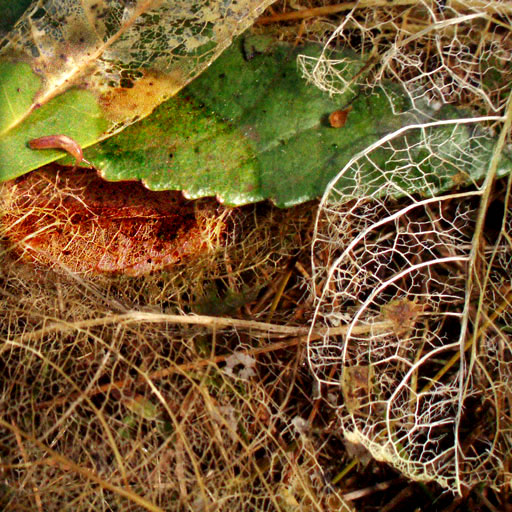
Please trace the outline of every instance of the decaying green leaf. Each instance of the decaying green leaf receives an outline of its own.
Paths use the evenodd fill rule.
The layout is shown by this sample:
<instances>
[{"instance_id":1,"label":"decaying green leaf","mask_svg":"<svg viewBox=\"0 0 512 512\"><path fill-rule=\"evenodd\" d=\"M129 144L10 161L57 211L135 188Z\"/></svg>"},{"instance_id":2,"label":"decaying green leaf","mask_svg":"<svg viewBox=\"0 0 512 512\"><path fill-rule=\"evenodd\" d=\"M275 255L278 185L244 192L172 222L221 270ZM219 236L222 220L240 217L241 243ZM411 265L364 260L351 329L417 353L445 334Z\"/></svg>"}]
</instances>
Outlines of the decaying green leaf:
<instances>
[{"instance_id":1,"label":"decaying green leaf","mask_svg":"<svg viewBox=\"0 0 512 512\"><path fill-rule=\"evenodd\" d=\"M0 89L0 109L3 113L0 135L0 158L11 153L20 157L0 161L0 180L10 179L57 158L57 153L27 152L25 145L30 138L52 134L56 130L68 136L74 136L81 145L87 146L118 131L127 125L149 114L159 103L173 95L206 67L231 43L232 37L247 28L270 0L246 0L229 2L174 0L35 0L14 27L0 43L0 65L10 67L7 78L1 72ZM94 103L95 126L83 125L82 105ZM70 101L76 109L61 111L60 102L69 102L61 94L86 94ZM37 89L18 86L14 93L10 86L13 80L25 84L39 83ZM42 122L33 130L35 114ZM53 119L64 117L66 122L56 124Z\"/></svg>"},{"instance_id":2,"label":"decaying green leaf","mask_svg":"<svg viewBox=\"0 0 512 512\"><path fill-rule=\"evenodd\" d=\"M360 90L331 97L305 81L298 70L296 59L299 54L314 57L320 53L321 47L313 44L298 49L282 43L263 44L261 36L256 37L257 46L250 43L254 38L246 36L235 43L206 71L173 99L163 104L148 118L88 151L85 156L97 166L107 180L139 179L152 190L183 190L187 197L217 196L225 204L236 205L269 199L282 208L322 196L327 185L354 156L382 137L418 121L408 110L410 105L406 96L390 83L384 84L386 89ZM406 133L394 142L394 149L400 148L412 158L414 163L403 169L403 160L388 149L377 150L373 156L380 170L368 167L354 190L354 171L346 173L340 181L340 193L362 195L379 189L386 182L382 170L391 176L395 188L386 187L385 193L401 197L405 192L429 195L478 180L485 174L492 141L478 135L472 126L455 126L441 124L432 129L431 141L438 149L435 158L427 159L430 149L418 133ZM451 107L430 113L440 119L446 116L462 117L465 113ZM509 172L512 161L503 159L502 173ZM344 119L333 124L333 115L341 112ZM354 64L346 73L357 73L360 66Z\"/></svg>"}]
</instances>

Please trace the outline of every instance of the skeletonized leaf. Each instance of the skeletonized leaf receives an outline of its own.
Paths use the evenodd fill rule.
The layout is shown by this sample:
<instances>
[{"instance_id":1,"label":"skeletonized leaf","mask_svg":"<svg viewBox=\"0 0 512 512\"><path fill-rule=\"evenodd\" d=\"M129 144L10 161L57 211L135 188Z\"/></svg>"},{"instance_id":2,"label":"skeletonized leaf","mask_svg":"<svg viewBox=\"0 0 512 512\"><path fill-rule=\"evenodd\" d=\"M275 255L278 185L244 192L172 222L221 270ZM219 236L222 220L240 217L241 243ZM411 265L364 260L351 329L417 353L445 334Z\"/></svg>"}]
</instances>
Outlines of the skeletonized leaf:
<instances>
[{"instance_id":1,"label":"skeletonized leaf","mask_svg":"<svg viewBox=\"0 0 512 512\"><path fill-rule=\"evenodd\" d=\"M94 172L83 169L54 171L50 166L5 184L2 193L2 218L6 238L11 242L14 253L26 260L36 261L45 265L58 265L75 272L105 272L138 275L173 264L206 251L213 236L206 226L211 228L214 211L205 204L204 208L185 201L181 194L170 192L150 192L138 183L107 183Z\"/></svg>"},{"instance_id":2,"label":"skeletonized leaf","mask_svg":"<svg viewBox=\"0 0 512 512\"><path fill-rule=\"evenodd\" d=\"M510 155L506 150L506 138L512 124L512 99L499 137L492 141L479 126L479 118L473 118L425 123L392 133L354 157L328 186L320 204L312 248L313 277L320 289L313 325L343 326L343 332L327 331L321 339L309 339L308 360L317 378L335 397L337 390L343 397L338 413L346 439L364 446L378 460L388 462L412 480L434 480L455 493L481 483L510 486L510 473L503 468L510 462L510 404L506 398L512 377L510 332L511 310L511 180L494 180L511 169ZM441 168L452 172L452 179L473 185L456 192L440 194L434 185ZM398 201L396 194L406 191L425 192L421 194L404 193Z\"/></svg>"}]
</instances>

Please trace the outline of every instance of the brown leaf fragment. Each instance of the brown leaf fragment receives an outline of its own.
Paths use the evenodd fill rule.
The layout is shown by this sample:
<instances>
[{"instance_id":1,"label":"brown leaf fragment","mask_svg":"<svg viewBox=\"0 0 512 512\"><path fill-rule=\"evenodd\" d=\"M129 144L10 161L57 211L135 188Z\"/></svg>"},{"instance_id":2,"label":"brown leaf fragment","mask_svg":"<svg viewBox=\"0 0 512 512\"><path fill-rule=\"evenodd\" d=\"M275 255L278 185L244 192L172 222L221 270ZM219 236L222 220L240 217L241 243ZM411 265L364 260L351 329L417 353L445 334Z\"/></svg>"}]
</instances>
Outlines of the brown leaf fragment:
<instances>
[{"instance_id":1,"label":"brown leaf fragment","mask_svg":"<svg viewBox=\"0 0 512 512\"><path fill-rule=\"evenodd\" d=\"M85 169L70 170L54 166L39 170L5 184L2 189L1 199L3 212L2 231L13 251L24 259L52 266L57 265L78 273L91 272L98 273L107 272L139 275L177 263L185 258L197 256L211 247L214 235L218 240L219 222L215 216L216 205L213 201L196 204L183 198L180 193L171 191L159 192L149 191L138 182L106 182L93 171Z\"/></svg>"},{"instance_id":2,"label":"brown leaf fragment","mask_svg":"<svg viewBox=\"0 0 512 512\"><path fill-rule=\"evenodd\" d=\"M362 365L344 366L341 383L346 406L352 414L364 414L364 411L368 412L368 398L373 384L374 376L374 372L372 366Z\"/></svg>"},{"instance_id":3,"label":"brown leaf fragment","mask_svg":"<svg viewBox=\"0 0 512 512\"><path fill-rule=\"evenodd\" d=\"M343 127L346 123L349 112L352 110L352 106L347 107L347 108L334 111L329 116L329 123L331 127L335 128L339 128Z\"/></svg>"},{"instance_id":4,"label":"brown leaf fragment","mask_svg":"<svg viewBox=\"0 0 512 512\"><path fill-rule=\"evenodd\" d=\"M401 337L410 333L420 315L424 312L425 306L417 303L406 298L398 298L383 306L381 312L385 319L391 321L393 325L393 330L398 337Z\"/></svg>"}]
</instances>

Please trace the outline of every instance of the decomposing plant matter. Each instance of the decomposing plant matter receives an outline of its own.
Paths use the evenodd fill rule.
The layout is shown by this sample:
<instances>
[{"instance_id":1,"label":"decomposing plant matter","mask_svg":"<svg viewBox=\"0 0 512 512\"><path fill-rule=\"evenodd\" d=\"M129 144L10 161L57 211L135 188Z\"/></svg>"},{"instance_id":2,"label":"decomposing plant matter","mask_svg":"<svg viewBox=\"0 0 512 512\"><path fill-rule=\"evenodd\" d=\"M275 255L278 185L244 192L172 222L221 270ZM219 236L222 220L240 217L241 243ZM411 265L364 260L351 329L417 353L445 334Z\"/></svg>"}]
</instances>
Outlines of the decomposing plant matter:
<instances>
[{"instance_id":1,"label":"decomposing plant matter","mask_svg":"<svg viewBox=\"0 0 512 512\"><path fill-rule=\"evenodd\" d=\"M271 511L288 509L286 503L299 501L305 510L321 510L323 501L338 499L338 509L350 510L328 489L316 454L320 447L307 428L308 396L287 396L296 379L311 379L302 364L304 326L268 326L268 310L273 286L296 252L304 249L313 218L311 205L284 212L263 204L233 211L217 205L223 226L222 243L207 244L207 249L176 261L171 268L143 276L68 271L79 259L95 258L90 245L89 252L80 252L81 242L100 240L92 235L112 224L112 233L127 234L121 223L140 221L138 232L146 233L145 222L153 227L170 215L171 202L185 217L184 225L201 226L201 210L211 219L212 212L203 201L195 207L172 194L149 193L134 183L94 185L87 196L85 184L96 181L89 175L45 170L3 186L4 201L11 205L4 216L0 277L0 361L3 377L0 384L1 475L0 507L4 509L60 510L71 502L75 510L100 510L117 507L124 510L212 510L221 504L223 510ZM38 237L47 244L51 239L62 240L56 228L68 231L75 258L62 253L62 246L33 264L18 256ZM285 301L299 300L307 294L303 279L288 287ZM98 201L105 190L118 208L107 211ZM246 320L199 317L193 314L235 316L246 309ZM131 197L123 219L112 214L124 211L118 201ZM274 309L272 321L282 324L283 310ZM176 241L187 242L188 238L177 233ZM34 223L30 234L26 223L30 217ZM81 224L96 225L95 230L86 230Z\"/></svg>"},{"instance_id":2,"label":"decomposing plant matter","mask_svg":"<svg viewBox=\"0 0 512 512\"><path fill-rule=\"evenodd\" d=\"M501 171L512 120L512 101L510 73L512 22L510 8L503 2L421 2L381 9L356 5L333 33L320 59L302 59L303 71L317 85L333 94L364 86L376 87L383 79L391 79L408 93L415 124L381 139L354 157L330 184L322 200L312 252L315 283L322 283L312 329L322 325L348 324L346 337L327 336L309 343L309 362L318 379L328 390L339 389L345 400L338 412L346 439L366 446L376 459L387 461L412 480L433 480L455 491L483 482L497 487L509 483L510 380L512 353L510 334L511 293L504 275L509 275L512 250L510 239L510 183L492 197L495 180ZM367 55L366 63L352 79L342 73L351 62L329 58L331 42L339 42ZM425 117L426 109L451 103L472 108L468 119L433 121ZM457 143L461 122L474 131L470 143L485 149L477 159L469 146ZM485 126L492 122L500 137L494 148L486 142ZM451 180L454 192L439 196L434 187L436 180ZM488 170L483 183L471 178L474 168L484 166ZM371 330L385 319L391 322L387 331ZM443 124L448 131L437 130Z\"/></svg>"},{"instance_id":3,"label":"decomposing plant matter","mask_svg":"<svg viewBox=\"0 0 512 512\"><path fill-rule=\"evenodd\" d=\"M396 174L401 172L398 166L387 173L381 168L379 186L364 181L376 171L371 149L356 157L331 185L322 202L313 249L316 282L324 283L317 305L315 327L324 319L330 325L348 322L348 331L345 337L326 336L309 344L310 364L320 382L343 392L346 404L339 411L346 438L367 447L376 459L389 462L413 480L433 480L456 491L481 481L499 485L510 482L502 467L509 454L508 400L512 355L509 325L511 298L504 275L509 275L512 252L510 241L510 216L509 187L501 196L505 211L490 232L484 232L485 213L490 203L489 196L505 137L512 120L510 108L502 135L494 154L489 155L490 168L487 180L469 191L424 198L409 195L402 199L391 201L388 194L398 191ZM389 162L407 162L406 150L397 150L392 140L375 146L389 152ZM428 178L418 167L416 188L428 190ZM425 159L439 158L439 147L424 138L424 143L431 153ZM354 177L353 195L347 194L344 172ZM391 321L387 331L371 329L384 319ZM464 170L464 160L445 162ZM473 407L480 411L477 429L474 424ZM360 368L357 387L351 376L356 368ZM366 335L355 329L366 326ZM361 188L369 193L359 198Z\"/></svg>"},{"instance_id":4,"label":"decomposing plant matter","mask_svg":"<svg viewBox=\"0 0 512 512\"><path fill-rule=\"evenodd\" d=\"M124 1L70 0L36 0L0 45L4 56L34 59L34 67L44 80L43 89L39 92L37 102L42 103L67 89L71 84L89 87L103 95L104 104L114 101L119 106L129 110L128 102L121 97L114 98L111 94L115 88L130 89L140 82L152 91L153 98L131 96L132 101L138 99L140 113L144 112L144 102L148 103L149 111L164 97L169 97L196 75L231 42L232 37L249 26L269 1L249 1L229 3L149 0Z\"/></svg>"},{"instance_id":5,"label":"decomposing plant matter","mask_svg":"<svg viewBox=\"0 0 512 512\"><path fill-rule=\"evenodd\" d=\"M193 204L186 201L178 192L151 192L138 183L131 182L115 183L104 182L94 171L57 169L50 167L11 181L2 188L3 233L10 240L14 253L50 266L57 264L74 272L119 272L132 275L139 275L177 263L187 257L195 257L211 248L222 240L224 230L221 211L216 211L214 200Z\"/></svg>"},{"instance_id":6,"label":"decomposing plant matter","mask_svg":"<svg viewBox=\"0 0 512 512\"><path fill-rule=\"evenodd\" d=\"M500 177L512 120L508 81L509 7L501 2L417 2L362 10L360 1L335 36L370 55L353 84L382 77L398 78L410 93L414 124L384 137L356 155L331 183L321 202L312 247L313 276L303 256L310 246L311 204L286 213L261 205L222 214L223 244L211 243L195 260L180 252L172 269L142 277L71 274L64 265L28 265L18 257L41 235L64 226L73 234L67 244L99 233L100 214L68 180L56 197L53 184L43 172L35 182L21 180L3 187L4 201L12 207L4 216L0 275L1 459L0 507L59 511L64 503L77 510L179 510L318 511L351 509L337 491L344 485L346 499L356 499L358 479L343 478L355 467L355 457L368 460L360 445L413 480L431 480L459 493L479 482L497 488L510 485L510 403L512 374L511 305L512 220L511 179ZM427 99L442 102L457 101L474 108L465 118L436 120L422 118L422 102ZM311 76L334 94L343 78L325 55L308 68ZM307 348L301 335L311 312L305 282L312 280L316 301ZM85 224L48 207L39 191L48 191L69 214L78 211ZM171 214L157 202L141 215L153 226ZM203 226L198 210L183 203L186 225ZM124 234L124 218L109 217L117 224L113 240ZM334 451L340 424L348 447ZM487 169L485 182L475 179L474 168ZM208 323L208 315L236 317ZM439 197L439 182L453 189ZM28 217L41 229L27 232ZM488 126L500 136L493 146ZM385 464L375 464L371 469L389 471ZM178 228L175 239L189 240ZM503 75L489 82L495 68ZM281 326L266 330L270 320ZM81 231L89 222L96 230Z\"/></svg>"},{"instance_id":7,"label":"decomposing plant matter","mask_svg":"<svg viewBox=\"0 0 512 512\"><path fill-rule=\"evenodd\" d=\"M508 2L467 2L431 0L422 0L415 2L398 2L377 7L359 1L332 33L320 58L302 58L301 64L306 75L320 88L334 94L353 88L361 84L375 86L387 78L401 84L408 94L414 109L420 112L427 103L434 101L439 105L451 103L476 107L489 114L503 112L512 81L510 62L512 50L511 11ZM351 61L349 57L341 59L331 52L331 47L340 45L356 50L357 59L366 55L366 63L361 66L358 60ZM360 72L355 75L344 73L354 62L360 66Z\"/></svg>"}]
</instances>

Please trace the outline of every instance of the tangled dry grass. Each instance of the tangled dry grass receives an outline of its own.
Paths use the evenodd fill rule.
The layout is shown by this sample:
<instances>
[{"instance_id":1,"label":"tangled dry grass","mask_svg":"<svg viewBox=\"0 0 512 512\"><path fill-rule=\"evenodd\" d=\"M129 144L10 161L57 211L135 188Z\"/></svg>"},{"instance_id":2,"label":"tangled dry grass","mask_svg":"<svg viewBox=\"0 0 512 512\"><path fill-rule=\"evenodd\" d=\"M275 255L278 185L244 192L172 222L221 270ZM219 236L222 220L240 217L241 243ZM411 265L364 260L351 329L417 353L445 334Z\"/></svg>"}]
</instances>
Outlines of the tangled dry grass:
<instances>
[{"instance_id":1,"label":"tangled dry grass","mask_svg":"<svg viewBox=\"0 0 512 512\"><path fill-rule=\"evenodd\" d=\"M305 277L297 276L295 256L306 248L314 211L309 204L288 213L263 205L232 211L216 206L216 217L223 226L223 236L206 240L212 224L191 225L190 237L200 230L208 244L193 244L201 250L185 255L173 268L143 276L98 273L97 265L87 268L73 263L103 242L109 251L108 237L118 236L119 225L102 234L96 224L93 237L87 239L83 215L75 225L70 214L70 186L64 170L52 174L48 169L38 176L46 188L44 208L37 193L31 199L26 190L39 191L38 187L20 187L22 201L15 201L12 183L5 187L1 286L2 334L2 505L3 509L80 510L215 510L270 510L282 507L279 486L288 489L292 502L297 492L307 497L306 502L321 502L322 470L314 455L314 443L303 436L308 412L312 409L307 393L295 397L293 382L308 377L303 366L305 333L301 311L306 294ZM55 229L69 240L51 248L38 253L26 226L27 217L48 238ZM282 311L294 311L296 319L287 318L288 331L267 321L283 323ZM195 206L212 217L212 201ZM307 462L295 460L299 452L303 459L304 442L311 453ZM212 316L233 315L228 323L216 322ZM138 231L143 231L148 215L138 217ZM83 183L72 198L83 202ZM285 484L278 476L285 471L294 476ZM286 277L286 295L276 290ZM58 258L63 245L75 249ZM279 296L280 308L272 300Z\"/></svg>"}]
</instances>

